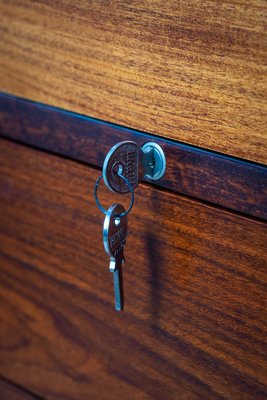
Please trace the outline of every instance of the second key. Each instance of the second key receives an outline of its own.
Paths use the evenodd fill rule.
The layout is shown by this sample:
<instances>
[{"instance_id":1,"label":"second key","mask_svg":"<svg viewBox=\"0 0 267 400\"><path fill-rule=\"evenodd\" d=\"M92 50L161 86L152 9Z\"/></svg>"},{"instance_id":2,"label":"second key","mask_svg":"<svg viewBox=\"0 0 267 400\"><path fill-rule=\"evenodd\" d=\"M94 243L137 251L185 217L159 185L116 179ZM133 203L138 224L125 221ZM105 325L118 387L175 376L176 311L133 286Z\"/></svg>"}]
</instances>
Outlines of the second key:
<instances>
[{"instance_id":1,"label":"second key","mask_svg":"<svg viewBox=\"0 0 267 400\"><path fill-rule=\"evenodd\" d=\"M106 252L110 257L110 264L109 266L110 270L113 274L114 285L115 307L116 310L119 311L123 310L124 304L123 286L122 273L122 266L124 262L124 247L126 242L127 232L127 216L119 216L125 212L124 207L120 204L113 204L109 209L105 218L103 228L103 239L104 247Z\"/></svg>"}]
</instances>

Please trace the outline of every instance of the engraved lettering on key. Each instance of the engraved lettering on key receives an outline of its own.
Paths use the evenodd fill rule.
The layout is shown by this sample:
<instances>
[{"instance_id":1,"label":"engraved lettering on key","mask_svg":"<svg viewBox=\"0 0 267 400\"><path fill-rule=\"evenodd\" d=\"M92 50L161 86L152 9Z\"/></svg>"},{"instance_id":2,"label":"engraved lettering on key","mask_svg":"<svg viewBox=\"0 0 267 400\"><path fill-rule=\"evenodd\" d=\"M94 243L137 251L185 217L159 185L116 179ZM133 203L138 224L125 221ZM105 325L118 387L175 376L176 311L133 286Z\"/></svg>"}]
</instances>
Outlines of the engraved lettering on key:
<instances>
[{"instance_id":1,"label":"engraved lettering on key","mask_svg":"<svg viewBox=\"0 0 267 400\"><path fill-rule=\"evenodd\" d=\"M121 214L125 212L125 210L123 206L119 204L113 204L109 209L105 218L103 228L103 242L106 253L110 256L110 261L109 270L113 273L114 285L115 307L117 311L123 310L124 304L123 290L122 271L122 266L124 262L124 247L126 242L127 234L127 216L117 217Z\"/></svg>"},{"instance_id":2,"label":"engraved lettering on key","mask_svg":"<svg viewBox=\"0 0 267 400\"><path fill-rule=\"evenodd\" d=\"M118 245L118 243L120 243L126 240L126 233L124 229L124 227L123 227L111 237L110 240L111 249L114 250Z\"/></svg>"},{"instance_id":3,"label":"engraved lettering on key","mask_svg":"<svg viewBox=\"0 0 267 400\"><path fill-rule=\"evenodd\" d=\"M135 186L138 181L138 174L137 161L138 163L137 157L137 153L136 151L132 151L131 147L127 149L127 153L126 160L127 160L126 165L126 177L131 183L134 188Z\"/></svg>"}]
</instances>

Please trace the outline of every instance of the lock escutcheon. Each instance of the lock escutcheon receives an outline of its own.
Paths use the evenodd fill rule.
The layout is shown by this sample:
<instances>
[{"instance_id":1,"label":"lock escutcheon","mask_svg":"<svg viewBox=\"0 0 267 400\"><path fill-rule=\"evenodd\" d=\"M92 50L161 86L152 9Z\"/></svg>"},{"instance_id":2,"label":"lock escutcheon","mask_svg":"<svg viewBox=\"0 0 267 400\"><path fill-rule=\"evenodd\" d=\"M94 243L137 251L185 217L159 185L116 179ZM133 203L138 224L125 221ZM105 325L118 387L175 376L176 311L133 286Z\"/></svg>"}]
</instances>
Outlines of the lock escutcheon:
<instances>
[{"instance_id":1,"label":"lock escutcheon","mask_svg":"<svg viewBox=\"0 0 267 400\"><path fill-rule=\"evenodd\" d=\"M147 142L142 146L143 158L143 163L144 177L150 180L156 181L162 178L165 173L166 169L166 160L165 155L162 148L156 143L152 142Z\"/></svg>"}]
</instances>

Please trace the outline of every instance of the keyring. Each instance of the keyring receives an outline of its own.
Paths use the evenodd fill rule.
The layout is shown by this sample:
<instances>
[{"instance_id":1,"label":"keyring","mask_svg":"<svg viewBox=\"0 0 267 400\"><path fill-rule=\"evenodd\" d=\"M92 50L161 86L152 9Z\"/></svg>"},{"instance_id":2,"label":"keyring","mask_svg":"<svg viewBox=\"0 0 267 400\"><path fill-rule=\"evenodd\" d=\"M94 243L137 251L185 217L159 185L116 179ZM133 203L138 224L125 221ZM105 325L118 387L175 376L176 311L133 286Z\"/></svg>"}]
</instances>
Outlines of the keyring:
<instances>
[{"instance_id":1,"label":"keyring","mask_svg":"<svg viewBox=\"0 0 267 400\"><path fill-rule=\"evenodd\" d=\"M126 216L131 210L133 206L134 202L134 191L132 186L129 180L121 174L118 173L118 177L119 176L125 181L129 188L131 193L131 202L129 207L127 211L126 211L117 216L120 218ZM106 216L108 212L103 206L102 206L98 198L97 192L100 181L103 179L103 175L101 175L97 180L95 184L94 191L94 197L97 205L101 212L102 211Z\"/></svg>"}]
</instances>

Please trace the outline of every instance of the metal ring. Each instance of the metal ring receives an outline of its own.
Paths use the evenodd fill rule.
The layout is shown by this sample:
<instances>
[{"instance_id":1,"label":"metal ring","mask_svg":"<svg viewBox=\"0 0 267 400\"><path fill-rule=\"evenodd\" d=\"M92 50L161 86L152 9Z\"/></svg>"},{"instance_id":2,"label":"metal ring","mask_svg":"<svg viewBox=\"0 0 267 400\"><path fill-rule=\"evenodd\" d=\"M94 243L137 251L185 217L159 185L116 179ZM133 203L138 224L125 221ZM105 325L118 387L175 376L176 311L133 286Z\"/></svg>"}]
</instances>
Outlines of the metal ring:
<instances>
[{"instance_id":1,"label":"metal ring","mask_svg":"<svg viewBox=\"0 0 267 400\"><path fill-rule=\"evenodd\" d=\"M131 202L129 207L128 210L121 214L116 217L120 217L119 218L126 216L131 210L133 206L134 202L134 191L132 186L129 180L121 174L118 174L118 177L119 176L125 181L129 188L131 193ZM94 191L94 197L97 205L101 212L102 211L106 216L108 213L108 212L101 204L98 198L97 192L100 181L103 179L103 175L101 175L97 180L95 184Z\"/></svg>"}]
</instances>

